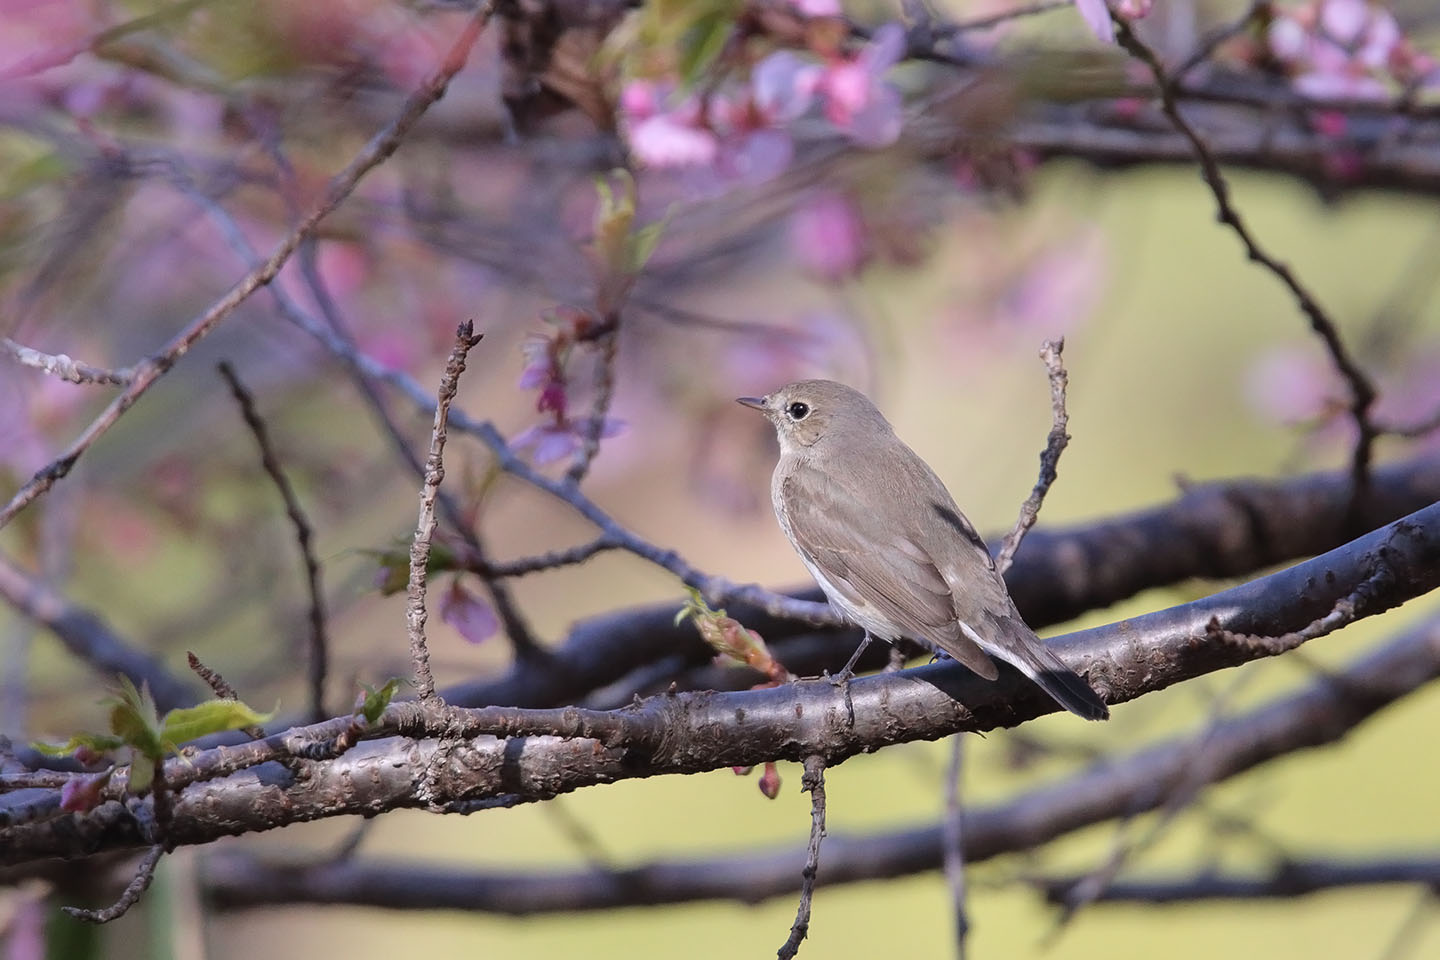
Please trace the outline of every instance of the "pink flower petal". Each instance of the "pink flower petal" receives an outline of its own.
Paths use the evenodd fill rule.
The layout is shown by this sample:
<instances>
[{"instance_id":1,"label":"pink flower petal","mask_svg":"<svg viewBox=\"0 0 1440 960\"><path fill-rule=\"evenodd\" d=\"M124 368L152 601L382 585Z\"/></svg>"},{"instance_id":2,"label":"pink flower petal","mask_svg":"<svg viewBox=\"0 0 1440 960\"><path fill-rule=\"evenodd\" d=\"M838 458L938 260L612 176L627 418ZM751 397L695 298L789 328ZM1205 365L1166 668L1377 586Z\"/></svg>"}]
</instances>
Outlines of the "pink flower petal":
<instances>
[{"instance_id":1,"label":"pink flower petal","mask_svg":"<svg viewBox=\"0 0 1440 960\"><path fill-rule=\"evenodd\" d=\"M457 579L443 595L440 606L442 620L456 629L467 642L477 644L496 634L499 629L499 622L491 606L480 597L464 588Z\"/></svg>"},{"instance_id":2,"label":"pink flower petal","mask_svg":"<svg viewBox=\"0 0 1440 960\"><path fill-rule=\"evenodd\" d=\"M756 64L751 73L752 94L755 105L769 122L775 124L789 123L804 114L813 101L823 70L817 65L806 61L792 51L782 50L768 55Z\"/></svg>"},{"instance_id":3,"label":"pink flower petal","mask_svg":"<svg viewBox=\"0 0 1440 960\"><path fill-rule=\"evenodd\" d=\"M631 149L637 160L646 165L659 168L703 165L713 162L718 152L718 143L713 133L681 122L669 114L659 114L643 120L630 128L628 138Z\"/></svg>"},{"instance_id":4,"label":"pink flower petal","mask_svg":"<svg viewBox=\"0 0 1440 960\"><path fill-rule=\"evenodd\" d=\"M1095 37L1103 43L1115 43L1114 28L1105 0L1075 0L1075 5L1085 23Z\"/></svg>"}]
</instances>

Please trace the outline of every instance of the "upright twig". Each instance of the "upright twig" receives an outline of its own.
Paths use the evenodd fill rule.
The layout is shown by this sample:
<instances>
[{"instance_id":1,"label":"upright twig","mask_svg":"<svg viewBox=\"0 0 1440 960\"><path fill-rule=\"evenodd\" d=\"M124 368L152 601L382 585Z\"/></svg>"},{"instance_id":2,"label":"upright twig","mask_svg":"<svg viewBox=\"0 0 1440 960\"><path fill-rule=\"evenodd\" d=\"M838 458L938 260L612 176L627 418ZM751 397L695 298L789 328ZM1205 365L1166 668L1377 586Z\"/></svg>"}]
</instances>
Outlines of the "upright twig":
<instances>
[{"instance_id":1,"label":"upright twig","mask_svg":"<svg viewBox=\"0 0 1440 960\"><path fill-rule=\"evenodd\" d=\"M411 547L407 610L407 622L415 685L421 701L434 699L436 695L425 638L427 571L432 539L436 526L435 503L439 486L444 476L443 451L447 435L449 408L457 392L459 376L463 373L468 352L484 335L474 335L472 321L465 321L458 326L455 341L439 386L431 439L422 488L416 533Z\"/></svg>"},{"instance_id":2,"label":"upright twig","mask_svg":"<svg viewBox=\"0 0 1440 960\"><path fill-rule=\"evenodd\" d=\"M7 525L17 514L70 472L79 458L127 412L150 387L204 337L252 295L275 278L302 241L347 198L368 172L390 157L428 108L442 96L452 78L460 71L489 19L493 4L482 2L446 55L439 69L408 97L397 118L371 139L331 181L323 197L278 245L267 260L251 270L207 310L184 327L160 351L133 365L127 386L55 460L35 473L0 509L0 529Z\"/></svg>"},{"instance_id":3,"label":"upright twig","mask_svg":"<svg viewBox=\"0 0 1440 960\"><path fill-rule=\"evenodd\" d=\"M1215 201L1217 219L1231 229L1240 241L1248 258L1274 275L1288 290L1329 353L1332 363L1348 385L1351 394L1350 413L1356 425L1357 436L1351 464L1352 495L1348 521L1353 524L1367 492L1374 442L1379 433L1369 414L1378 394L1368 375L1361 369L1343 340L1335 323L1308 288L1302 284L1292 269L1261 246L1232 202L1229 186L1214 155L1196 130L1180 112L1177 91L1177 81L1169 75L1157 54L1138 37L1125 17L1112 14L1118 43L1150 69L1158 88L1161 109L1174 127L1188 142Z\"/></svg>"},{"instance_id":4,"label":"upright twig","mask_svg":"<svg viewBox=\"0 0 1440 960\"><path fill-rule=\"evenodd\" d=\"M791 960L798 952L801 943L808 935L813 897L818 871L820 847L825 834L826 798L824 776L825 760L817 754L805 758L801 788L811 793L812 821L805 865L802 869L802 881L800 898L796 916L788 937L777 953L778 960Z\"/></svg>"},{"instance_id":5,"label":"upright twig","mask_svg":"<svg viewBox=\"0 0 1440 960\"><path fill-rule=\"evenodd\" d=\"M238 694L230 683L217 671L204 664L193 651L187 651L187 661L192 671L206 683L218 698L228 700L239 700ZM240 729L253 739L262 739L267 735L261 726L248 726Z\"/></svg>"},{"instance_id":6,"label":"upright twig","mask_svg":"<svg viewBox=\"0 0 1440 960\"><path fill-rule=\"evenodd\" d=\"M582 442L566 475L566 481L577 486L584 479L595 457L598 453L615 387L615 365L617 356L621 313L617 309L605 318L602 331L598 338L599 355L596 394L589 420L583 425Z\"/></svg>"},{"instance_id":7,"label":"upright twig","mask_svg":"<svg viewBox=\"0 0 1440 960\"><path fill-rule=\"evenodd\" d=\"M945 812L942 827L944 842L944 870L951 895L955 924L956 957L960 960L965 960L967 953L967 938L970 928L966 905L966 889L962 802L960 783L963 772L964 746L964 733L957 733L952 738L952 748L946 777Z\"/></svg>"},{"instance_id":8,"label":"upright twig","mask_svg":"<svg viewBox=\"0 0 1440 960\"><path fill-rule=\"evenodd\" d=\"M301 309L279 285L272 285L269 290L283 318L324 343L344 366L403 462L423 482L424 466L384 403L377 385L384 379L374 363L363 363L343 317L317 269L306 253L313 239L309 237L300 249L302 272L324 318L324 324ZM164 158L173 185L206 213L240 260L253 268L260 260L232 214L194 183L179 158ZM534 655L540 648L527 621L506 585L482 574L493 599L495 610L519 657ZM476 558L486 559L486 552L477 530L468 525L454 499L441 490L437 505ZM271 151L283 177L290 166L277 148ZM411 379L406 382L422 397L425 391Z\"/></svg>"},{"instance_id":9,"label":"upright twig","mask_svg":"<svg viewBox=\"0 0 1440 960\"><path fill-rule=\"evenodd\" d=\"M1050 382L1052 425L1047 438L1046 446L1040 455L1040 472L1036 483L1022 506L1016 523L1005 537L996 559L996 570L1002 577L1009 568L1022 540L1035 523L1044 500L1057 476L1058 461L1069 441L1066 399L1068 376L1062 360L1064 343L1062 339L1044 341L1039 354L1046 366Z\"/></svg>"},{"instance_id":10,"label":"upright twig","mask_svg":"<svg viewBox=\"0 0 1440 960\"><path fill-rule=\"evenodd\" d=\"M285 504L286 513L293 528L305 571L310 598L309 618L308 670L310 712L315 723L327 717L324 701L324 690L328 667L328 644L325 607L320 567L313 550L314 533L293 487L287 478L271 445L267 428L256 407L252 396L228 362L220 362L217 369L229 385L243 418L258 446L263 469L271 479Z\"/></svg>"},{"instance_id":11,"label":"upright twig","mask_svg":"<svg viewBox=\"0 0 1440 960\"><path fill-rule=\"evenodd\" d=\"M136 903L153 881L156 868L165 850L162 845L156 844L149 849L138 865L134 875L118 899L111 906L97 910L92 910L67 906L62 908L65 913L73 918L97 924L105 924L121 917Z\"/></svg>"}]
</instances>

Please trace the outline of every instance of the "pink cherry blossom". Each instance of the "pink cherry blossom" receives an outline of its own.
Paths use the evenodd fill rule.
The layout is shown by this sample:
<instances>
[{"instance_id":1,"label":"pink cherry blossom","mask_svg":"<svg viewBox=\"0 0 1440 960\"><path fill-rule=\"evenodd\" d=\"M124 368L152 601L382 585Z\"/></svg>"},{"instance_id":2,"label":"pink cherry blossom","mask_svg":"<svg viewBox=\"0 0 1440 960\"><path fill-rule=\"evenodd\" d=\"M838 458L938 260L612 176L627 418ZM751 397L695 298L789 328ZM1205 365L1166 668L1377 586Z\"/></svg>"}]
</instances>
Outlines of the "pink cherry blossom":
<instances>
[{"instance_id":1,"label":"pink cherry blossom","mask_svg":"<svg viewBox=\"0 0 1440 960\"><path fill-rule=\"evenodd\" d=\"M1103 43L1114 43L1114 28L1110 15L1106 0L1074 0L1076 8L1086 25L1094 36Z\"/></svg>"},{"instance_id":2,"label":"pink cherry blossom","mask_svg":"<svg viewBox=\"0 0 1440 960\"><path fill-rule=\"evenodd\" d=\"M483 598L468 590L456 579L441 598L440 611L442 620L456 629L466 641L472 644L478 644L496 634L499 629L499 623L493 608Z\"/></svg>"},{"instance_id":3,"label":"pink cherry blossom","mask_svg":"<svg viewBox=\"0 0 1440 960\"><path fill-rule=\"evenodd\" d=\"M573 456L583 443L588 423L592 422L588 418L584 420L568 419L539 424L522 431L511 440L511 446L517 450L531 450L533 461L538 467ZM609 439L624 432L626 425L622 420L606 417L600 433L600 439Z\"/></svg>"},{"instance_id":4,"label":"pink cherry blossom","mask_svg":"<svg viewBox=\"0 0 1440 960\"><path fill-rule=\"evenodd\" d=\"M1290 69L1296 91L1312 99L1354 99L1381 100L1391 97L1398 86L1414 83L1432 84L1439 80L1434 59L1417 51L1403 34L1394 16L1382 7L1363 0L1314 0L1307 4L1278 11L1266 37L1272 55Z\"/></svg>"},{"instance_id":5,"label":"pink cherry blossom","mask_svg":"<svg viewBox=\"0 0 1440 960\"><path fill-rule=\"evenodd\" d=\"M903 28L897 23L887 23L876 31L871 41L852 60L840 59L827 66L817 82L817 91L824 100L824 111L827 119L861 145L873 147L887 146L898 138L902 123L900 94L884 80L884 75L900 58L904 50L905 39Z\"/></svg>"},{"instance_id":6,"label":"pink cherry blossom","mask_svg":"<svg viewBox=\"0 0 1440 960\"><path fill-rule=\"evenodd\" d=\"M864 225L854 201L836 190L817 190L792 213L790 225L790 243L804 268L820 278L832 282L851 277L860 271L869 256Z\"/></svg>"},{"instance_id":7,"label":"pink cherry blossom","mask_svg":"<svg viewBox=\"0 0 1440 960\"><path fill-rule=\"evenodd\" d=\"M843 15L843 10L838 0L790 0L790 5L798 12L808 17L837 17Z\"/></svg>"}]
</instances>

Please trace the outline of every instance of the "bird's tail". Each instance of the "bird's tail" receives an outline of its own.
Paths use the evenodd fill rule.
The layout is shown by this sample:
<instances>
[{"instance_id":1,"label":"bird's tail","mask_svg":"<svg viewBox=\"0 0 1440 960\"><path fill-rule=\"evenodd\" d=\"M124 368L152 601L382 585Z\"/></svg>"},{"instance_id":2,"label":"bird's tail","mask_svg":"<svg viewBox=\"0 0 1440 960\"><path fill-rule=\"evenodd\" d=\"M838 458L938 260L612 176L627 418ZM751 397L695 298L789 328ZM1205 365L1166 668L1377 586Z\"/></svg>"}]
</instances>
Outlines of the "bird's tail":
<instances>
[{"instance_id":1,"label":"bird's tail","mask_svg":"<svg viewBox=\"0 0 1440 960\"><path fill-rule=\"evenodd\" d=\"M981 632L981 637L994 638L994 642L982 644L989 653L1015 666L1068 711L1088 720L1103 720L1109 717L1108 707L1087 683L1071 669L1016 616L993 617L991 630Z\"/></svg>"}]
</instances>

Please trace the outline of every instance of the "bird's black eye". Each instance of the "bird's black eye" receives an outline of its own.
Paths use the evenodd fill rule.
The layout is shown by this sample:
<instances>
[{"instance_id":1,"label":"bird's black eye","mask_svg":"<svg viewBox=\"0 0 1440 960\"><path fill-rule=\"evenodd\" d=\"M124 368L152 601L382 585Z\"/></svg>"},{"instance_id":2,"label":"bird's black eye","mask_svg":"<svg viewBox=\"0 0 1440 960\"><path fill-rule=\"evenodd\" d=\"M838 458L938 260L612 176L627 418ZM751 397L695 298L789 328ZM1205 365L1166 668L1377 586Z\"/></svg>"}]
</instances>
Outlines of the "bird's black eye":
<instances>
[{"instance_id":1,"label":"bird's black eye","mask_svg":"<svg viewBox=\"0 0 1440 960\"><path fill-rule=\"evenodd\" d=\"M802 402L796 401L789 404L786 409L788 416L793 420L797 421L802 420L809 414L810 410L809 406Z\"/></svg>"}]
</instances>

